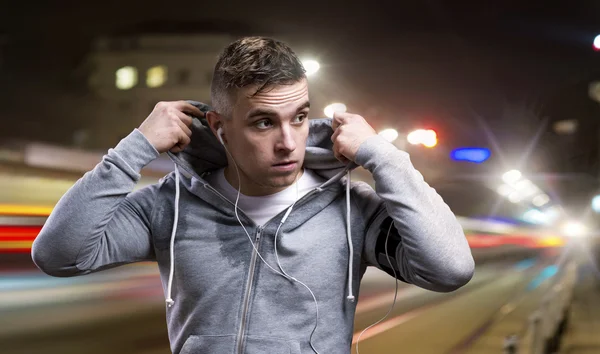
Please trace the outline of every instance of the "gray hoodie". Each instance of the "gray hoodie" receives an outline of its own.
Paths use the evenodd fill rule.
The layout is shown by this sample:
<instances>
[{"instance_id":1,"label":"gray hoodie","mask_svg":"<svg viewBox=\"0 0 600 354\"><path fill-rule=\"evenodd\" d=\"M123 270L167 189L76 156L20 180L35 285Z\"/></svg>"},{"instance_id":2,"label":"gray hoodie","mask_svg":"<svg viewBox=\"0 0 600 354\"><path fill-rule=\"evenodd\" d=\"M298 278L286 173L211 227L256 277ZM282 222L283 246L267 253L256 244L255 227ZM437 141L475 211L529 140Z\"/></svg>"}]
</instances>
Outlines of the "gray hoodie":
<instances>
[{"instance_id":1,"label":"gray hoodie","mask_svg":"<svg viewBox=\"0 0 600 354\"><path fill-rule=\"evenodd\" d=\"M350 298L358 294L360 280L367 266L375 266L404 281L433 291L448 292L463 286L472 278L474 262L462 228L449 208L413 167L407 154L378 136L369 138L359 148L355 161L373 174L375 190L363 182L348 182L347 173L353 166L345 166L333 157L331 119L311 119L304 167L313 170L327 181L263 225L257 225L242 212L238 212L243 229L236 217L233 203L219 194L203 177L227 164L225 151L203 119L193 119L191 144L180 154L170 154L177 168L154 185L133 191L143 167L160 155L137 128L107 153L99 164L76 182L57 204L33 245L32 256L37 266L47 274L63 277L86 274L138 261L157 261L167 302L166 313L171 348L174 353L258 354L349 353L351 344L356 303ZM278 260L289 277L280 272L274 249L276 231ZM204 104L192 102L204 111L209 108ZM389 260L385 254L386 238Z\"/></svg>"}]
</instances>

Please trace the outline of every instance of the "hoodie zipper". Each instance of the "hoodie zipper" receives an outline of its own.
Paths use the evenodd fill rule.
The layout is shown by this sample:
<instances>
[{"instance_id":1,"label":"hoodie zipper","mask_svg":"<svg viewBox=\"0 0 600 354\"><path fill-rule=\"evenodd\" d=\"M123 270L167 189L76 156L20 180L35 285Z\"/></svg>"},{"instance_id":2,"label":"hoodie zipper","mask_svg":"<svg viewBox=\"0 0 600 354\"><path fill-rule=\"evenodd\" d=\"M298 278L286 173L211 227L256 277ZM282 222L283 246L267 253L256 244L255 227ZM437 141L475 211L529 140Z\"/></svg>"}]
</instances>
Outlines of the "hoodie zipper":
<instances>
[{"instance_id":1,"label":"hoodie zipper","mask_svg":"<svg viewBox=\"0 0 600 354\"><path fill-rule=\"evenodd\" d=\"M256 249L253 247L246 289L244 297L243 308L236 346L236 354L243 354L244 337L246 330L248 319L247 319L249 307L251 290L252 291L254 276L258 255L259 244L264 226L259 226L257 229L254 241ZM205 182L204 186L213 192L222 199L235 207L235 203L230 201L214 188ZM302 204L305 201L318 191L322 189L320 187L312 190L305 195L296 202L296 205ZM266 226L273 218L265 224Z\"/></svg>"},{"instance_id":2,"label":"hoodie zipper","mask_svg":"<svg viewBox=\"0 0 600 354\"><path fill-rule=\"evenodd\" d=\"M248 277L247 285L244 297L243 309L241 317L241 322L237 340L237 344L236 346L238 354L242 354L244 340L243 339L246 330L247 320L247 315L249 306L251 290L252 290L257 258L257 251L255 250L259 249L259 245L261 234L263 229L262 227L258 227L254 241L256 249L253 249Z\"/></svg>"}]
</instances>

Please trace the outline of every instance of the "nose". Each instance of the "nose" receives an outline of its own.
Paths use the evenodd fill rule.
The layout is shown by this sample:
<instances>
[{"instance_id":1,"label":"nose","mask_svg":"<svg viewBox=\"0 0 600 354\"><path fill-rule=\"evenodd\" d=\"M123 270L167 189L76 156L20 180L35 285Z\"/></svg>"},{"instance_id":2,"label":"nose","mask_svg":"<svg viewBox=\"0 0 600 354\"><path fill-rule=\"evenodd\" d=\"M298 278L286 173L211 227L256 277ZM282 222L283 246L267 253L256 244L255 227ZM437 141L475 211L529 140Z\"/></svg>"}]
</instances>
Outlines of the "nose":
<instances>
[{"instance_id":1,"label":"nose","mask_svg":"<svg viewBox=\"0 0 600 354\"><path fill-rule=\"evenodd\" d=\"M295 150L297 145L296 144L294 133L294 129L288 125L282 125L276 146L277 150L287 152L291 152Z\"/></svg>"}]
</instances>

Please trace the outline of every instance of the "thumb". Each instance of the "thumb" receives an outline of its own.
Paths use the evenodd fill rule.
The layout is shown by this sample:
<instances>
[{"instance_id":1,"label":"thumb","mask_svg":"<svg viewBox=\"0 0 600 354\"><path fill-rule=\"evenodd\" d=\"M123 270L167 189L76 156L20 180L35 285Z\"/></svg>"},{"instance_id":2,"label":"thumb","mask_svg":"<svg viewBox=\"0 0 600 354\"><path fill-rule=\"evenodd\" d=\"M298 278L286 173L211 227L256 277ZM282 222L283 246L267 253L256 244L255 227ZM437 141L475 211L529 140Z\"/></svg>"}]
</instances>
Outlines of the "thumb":
<instances>
[{"instance_id":1,"label":"thumb","mask_svg":"<svg viewBox=\"0 0 600 354\"><path fill-rule=\"evenodd\" d=\"M170 150L172 153L178 153L183 151L187 145L185 142L178 142L177 144L173 146Z\"/></svg>"},{"instance_id":2,"label":"thumb","mask_svg":"<svg viewBox=\"0 0 600 354\"><path fill-rule=\"evenodd\" d=\"M348 118L348 113L335 111L334 112L333 114L332 127L335 131L338 127L346 122Z\"/></svg>"}]
</instances>

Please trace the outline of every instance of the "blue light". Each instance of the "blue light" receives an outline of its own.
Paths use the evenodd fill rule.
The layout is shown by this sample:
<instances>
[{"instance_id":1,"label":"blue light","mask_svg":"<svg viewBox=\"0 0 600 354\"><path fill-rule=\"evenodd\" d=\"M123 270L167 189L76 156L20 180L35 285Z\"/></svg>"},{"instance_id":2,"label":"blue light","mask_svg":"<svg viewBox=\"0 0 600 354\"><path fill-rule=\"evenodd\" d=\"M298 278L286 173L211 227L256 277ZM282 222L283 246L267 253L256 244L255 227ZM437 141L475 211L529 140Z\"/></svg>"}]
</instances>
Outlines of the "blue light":
<instances>
[{"instance_id":1,"label":"blue light","mask_svg":"<svg viewBox=\"0 0 600 354\"><path fill-rule=\"evenodd\" d=\"M559 270L558 266L556 265L550 265L542 270L528 285L527 287L527 291L530 291L535 289L539 286L546 280L551 278L557 274Z\"/></svg>"},{"instance_id":2,"label":"blue light","mask_svg":"<svg viewBox=\"0 0 600 354\"><path fill-rule=\"evenodd\" d=\"M596 195L592 200L592 210L597 213L600 213L600 195Z\"/></svg>"},{"instance_id":3,"label":"blue light","mask_svg":"<svg viewBox=\"0 0 600 354\"><path fill-rule=\"evenodd\" d=\"M464 161L476 163L481 163L485 161L489 158L491 154L490 150L486 148L472 147L468 147L466 148L459 148L452 151L450 155L453 160L458 161Z\"/></svg>"},{"instance_id":4,"label":"blue light","mask_svg":"<svg viewBox=\"0 0 600 354\"><path fill-rule=\"evenodd\" d=\"M519 262L515 265L515 268L520 271L527 269L535 265L536 261L536 259L534 258L528 258L530 259L526 259Z\"/></svg>"}]
</instances>

